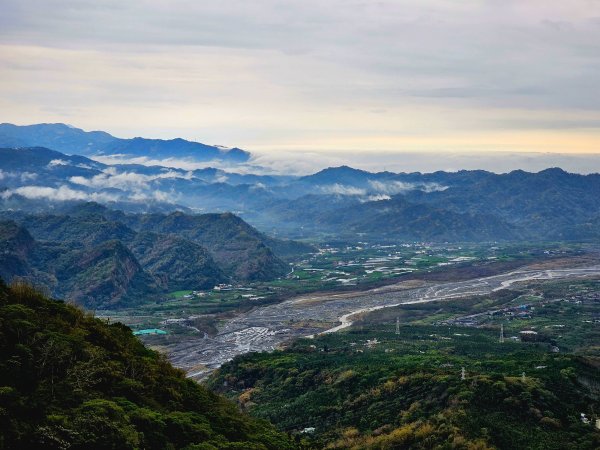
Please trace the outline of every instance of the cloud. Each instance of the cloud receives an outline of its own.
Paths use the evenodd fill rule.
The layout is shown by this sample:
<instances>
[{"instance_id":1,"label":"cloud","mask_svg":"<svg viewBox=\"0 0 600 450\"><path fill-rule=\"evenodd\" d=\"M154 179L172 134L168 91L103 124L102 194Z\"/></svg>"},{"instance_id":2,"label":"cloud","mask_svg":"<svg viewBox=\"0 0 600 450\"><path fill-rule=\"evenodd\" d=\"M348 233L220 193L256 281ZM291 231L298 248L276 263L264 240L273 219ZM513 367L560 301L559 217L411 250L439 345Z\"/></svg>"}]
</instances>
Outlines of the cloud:
<instances>
[{"instance_id":1,"label":"cloud","mask_svg":"<svg viewBox=\"0 0 600 450\"><path fill-rule=\"evenodd\" d=\"M371 151L316 151L300 149L296 151L255 152L251 164L262 167L262 173L279 174L308 175L328 167L336 167L344 165L373 172L388 171L399 173L421 172L429 173L441 170L452 172L463 170L485 170L497 173L504 173L519 169L535 172L552 167L560 167L567 171L581 174L600 173L600 153L591 154L536 152L521 152L441 151L414 152L406 151L401 152Z\"/></svg>"},{"instance_id":2,"label":"cloud","mask_svg":"<svg viewBox=\"0 0 600 450\"><path fill-rule=\"evenodd\" d=\"M444 190L448 188L437 183L411 183L396 181L385 182L374 180L369 180L369 184L374 191L381 194L393 195L403 193L414 190L421 190L425 192L432 192Z\"/></svg>"},{"instance_id":3,"label":"cloud","mask_svg":"<svg viewBox=\"0 0 600 450\"><path fill-rule=\"evenodd\" d=\"M176 178L190 180L194 175L190 172L183 173L171 170L166 170L160 173L148 175L132 172L119 172L115 167L110 167L102 173L94 176L90 178L86 178L82 176L74 176L69 178L69 182L91 188L113 188L127 190L149 189L151 182L162 179L171 179Z\"/></svg>"},{"instance_id":4,"label":"cloud","mask_svg":"<svg viewBox=\"0 0 600 450\"><path fill-rule=\"evenodd\" d=\"M365 202L378 201L390 200L392 198L388 195L382 194L378 194L374 195L370 195L361 199L361 202Z\"/></svg>"},{"instance_id":5,"label":"cloud","mask_svg":"<svg viewBox=\"0 0 600 450\"><path fill-rule=\"evenodd\" d=\"M360 197L360 201L378 201L390 199L392 195L399 194L414 190L422 190L426 192L432 192L447 189L436 183L409 183L398 181L393 181L385 182L374 180L369 180L369 189L362 188L354 186L350 186L337 183L329 185L319 186L320 191L325 194L352 196Z\"/></svg>"},{"instance_id":6,"label":"cloud","mask_svg":"<svg viewBox=\"0 0 600 450\"><path fill-rule=\"evenodd\" d=\"M169 203L175 203L179 196L177 193L155 190L143 192L125 192L121 193L91 192L73 189L65 185L53 187L28 185L0 192L0 197L4 199L17 195L30 199L38 200L61 201L94 201L103 203L108 202L122 201L141 202L155 201Z\"/></svg>"},{"instance_id":7,"label":"cloud","mask_svg":"<svg viewBox=\"0 0 600 450\"><path fill-rule=\"evenodd\" d=\"M95 190L110 189L123 191L119 194L111 194L122 200L138 202L150 201L154 201L170 203L175 203L181 196L174 191L168 192L153 188L153 183L159 180L168 179L182 179L189 180L193 178L192 172L188 171L183 173L179 171L164 168L161 172L153 174L142 174L134 172L120 172L116 167L109 167L101 173L90 178L79 176L70 177L69 181L74 184Z\"/></svg>"},{"instance_id":8,"label":"cloud","mask_svg":"<svg viewBox=\"0 0 600 450\"><path fill-rule=\"evenodd\" d=\"M22 183L36 179L39 174L31 172L24 171L26 172L18 172L4 171L0 168L0 181L5 180L20 180Z\"/></svg>"},{"instance_id":9,"label":"cloud","mask_svg":"<svg viewBox=\"0 0 600 450\"><path fill-rule=\"evenodd\" d=\"M208 168L237 168L239 165L216 160L201 162L196 161L192 159L180 158L173 158L157 159L143 156L137 157L133 157L121 154L114 154L112 155L93 155L90 158L101 163L109 165L132 164L136 164L146 166L160 166L168 168L172 168L181 169L189 171Z\"/></svg>"},{"instance_id":10,"label":"cloud","mask_svg":"<svg viewBox=\"0 0 600 450\"><path fill-rule=\"evenodd\" d=\"M130 195L126 199L137 202L148 201L157 201L167 203L174 203L179 197L179 195L172 192L170 193L158 190L148 192L137 192Z\"/></svg>"},{"instance_id":11,"label":"cloud","mask_svg":"<svg viewBox=\"0 0 600 450\"><path fill-rule=\"evenodd\" d=\"M185 176L193 176L192 171L210 168L214 168L233 173L242 174L258 174L277 173L269 168L260 166L255 159L249 163L233 163L224 161L214 160L203 162L195 161L191 159L179 158L174 158L158 159L146 157L133 157L121 154L115 154L113 155L94 155L89 158L107 165L113 165L136 164L149 167L154 166L161 166L167 168L187 170L190 174Z\"/></svg>"},{"instance_id":12,"label":"cloud","mask_svg":"<svg viewBox=\"0 0 600 450\"><path fill-rule=\"evenodd\" d=\"M191 139L275 151L283 148L397 150L456 150L461 144L484 150L531 150L572 151L575 143L597 150L600 139L600 67L598 57L600 2L585 0L550 2L546 0L457 2L445 0L376 1L312 0L286 2L283 8L279 0L206 2L174 1L3 0L0 21L0 104L7 120L24 123L58 120L130 136L186 137ZM543 132L555 130L562 138L559 145L550 137L531 139L510 132L525 129ZM490 132L473 140L472 133Z\"/></svg>"},{"instance_id":13,"label":"cloud","mask_svg":"<svg viewBox=\"0 0 600 450\"><path fill-rule=\"evenodd\" d=\"M25 182L34 180L38 178L38 174L37 173L27 172L23 172L20 174L20 178L21 182Z\"/></svg>"},{"instance_id":14,"label":"cloud","mask_svg":"<svg viewBox=\"0 0 600 450\"><path fill-rule=\"evenodd\" d=\"M57 188L41 186L35 186L24 186L4 191L0 194L4 199L9 198L14 195L19 195L29 199L44 199L52 201L66 201L71 200L94 201L104 202L115 201L119 198L113 194L91 192L91 193L72 189L64 185Z\"/></svg>"},{"instance_id":15,"label":"cloud","mask_svg":"<svg viewBox=\"0 0 600 450\"><path fill-rule=\"evenodd\" d=\"M336 183L331 185L320 186L321 192L327 194L341 195L354 196L365 196L368 192L364 189L358 188L356 187L343 185Z\"/></svg>"},{"instance_id":16,"label":"cloud","mask_svg":"<svg viewBox=\"0 0 600 450\"><path fill-rule=\"evenodd\" d=\"M86 169L93 169L95 168L85 163L81 163L73 164L69 161L61 159L53 159L48 163L47 168L51 169L52 168L59 166L72 166L81 168Z\"/></svg>"},{"instance_id":17,"label":"cloud","mask_svg":"<svg viewBox=\"0 0 600 450\"><path fill-rule=\"evenodd\" d=\"M256 190L266 191L270 191L267 186L263 183L260 182L258 183L251 185L249 189L253 191Z\"/></svg>"},{"instance_id":18,"label":"cloud","mask_svg":"<svg viewBox=\"0 0 600 450\"><path fill-rule=\"evenodd\" d=\"M54 159L49 162L47 167L50 168L57 166L70 165L70 164L68 161L60 159Z\"/></svg>"},{"instance_id":19,"label":"cloud","mask_svg":"<svg viewBox=\"0 0 600 450\"><path fill-rule=\"evenodd\" d=\"M325 168L346 165L374 172L384 171L403 172L418 172L428 173L441 170L454 172L460 170L486 170L497 173L503 173L518 169L530 171L538 171L551 167L560 167L573 173L600 173L600 154L533 152L517 151L513 152L501 151L493 152L471 151L429 151L425 152L403 151L399 152L383 151L319 151L304 149L297 150L253 151L250 163L235 165L220 164L214 161L202 163L191 162L183 159L174 159L158 160L145 157L133 158L125 158L121 156L95 156L94 159L105 164L138 164L146 166L161 166L182 169L188 171L210 167L219 168L232 173L270 175L309 175Z\"/></svg>"}]
</instances>

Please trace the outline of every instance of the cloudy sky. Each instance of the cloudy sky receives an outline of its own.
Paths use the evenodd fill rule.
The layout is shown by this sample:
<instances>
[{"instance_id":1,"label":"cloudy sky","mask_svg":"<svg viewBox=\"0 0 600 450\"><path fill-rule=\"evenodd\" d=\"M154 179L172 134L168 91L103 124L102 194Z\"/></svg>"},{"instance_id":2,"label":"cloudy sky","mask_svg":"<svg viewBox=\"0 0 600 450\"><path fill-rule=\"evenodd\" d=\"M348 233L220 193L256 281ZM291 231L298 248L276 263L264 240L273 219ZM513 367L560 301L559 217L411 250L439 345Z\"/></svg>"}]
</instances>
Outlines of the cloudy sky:
<instances>
[{"instance_id":1,"label":"cloudy sky","mask_svg":"<svg viewBox=\"0 0 600 450\"><path fill-rule=\"evenodd\" d=\"M600 153L600 0L426 0L364 1L342 0L221 0L217 1L189 0L0 0L0 121L17 123L64 122L86 129L102 129L121 137L183 137L213 144L234 145L262 153L341 152L406 152L412 154L501 151L505 152Z\"/></svg>"}]
</instances>

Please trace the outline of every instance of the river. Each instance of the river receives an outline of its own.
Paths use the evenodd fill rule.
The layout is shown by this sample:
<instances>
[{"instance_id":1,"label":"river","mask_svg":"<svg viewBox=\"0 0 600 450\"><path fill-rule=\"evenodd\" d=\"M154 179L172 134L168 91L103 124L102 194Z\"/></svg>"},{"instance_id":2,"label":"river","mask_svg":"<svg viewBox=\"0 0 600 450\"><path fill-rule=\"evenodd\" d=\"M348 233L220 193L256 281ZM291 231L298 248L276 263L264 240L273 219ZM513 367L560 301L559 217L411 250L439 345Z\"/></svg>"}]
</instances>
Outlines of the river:
<instances>
[{"instance_id":1,"label":"river","mask_svg":"<svg viewBox=\"0 0 600 450\"><path fill-rule=\"evenodd\" d=\"M453 299L467 296L488 294L501 289L510 288L513 284L526 281L589 277L600 277L600 265L584 267L548 269L532 269L526 267L506 273L464 281L436 283L423 283L418 286L407 282L366 291L338 294L315 294L298 296L280 303L255 308L249 312L226 321L220 328L217 336L193 338L167 348L170 360L177 366L187 371L190 378L201 379L227 361L238 355L250 352L271 351L284 342L294 338L310 337L316 334L336 332L352 325L353 317L359 314L400 305Z\"/></svg>"}]
</instances>

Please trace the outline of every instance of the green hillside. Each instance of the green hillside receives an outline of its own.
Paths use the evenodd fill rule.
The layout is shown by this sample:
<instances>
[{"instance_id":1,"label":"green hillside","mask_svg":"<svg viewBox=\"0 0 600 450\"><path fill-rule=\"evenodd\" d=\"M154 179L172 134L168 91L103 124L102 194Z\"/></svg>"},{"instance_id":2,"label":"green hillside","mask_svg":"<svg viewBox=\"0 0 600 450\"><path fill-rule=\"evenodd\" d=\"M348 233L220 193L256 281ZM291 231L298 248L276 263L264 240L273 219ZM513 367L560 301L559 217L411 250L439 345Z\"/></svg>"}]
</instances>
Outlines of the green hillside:
<instances>
[{"instance_id":1,"label":"green hillside","mask_svg":"<svg viewBox=\"0 0 600 450\"><path fill-rule=\"evenodd\" d=\"M9 288L0 283L0 448L95 449L274 449L292 448L290 442L267 423L241 414L235 405L190 380L158 354L144 347L132 334L130 329L120 324L108 324L62 302L48 299L24 284Z\"/></svg>"},{"instance_id":2,"label":"green hillside","mask_svg":"<svg viewBox=\"0 0 600 450\"><path fill-rule=\"evenodd\" d=\"M390 332L357 331L326 336L312 341L301 341L287 351L243 356L225 365L212 381L213 388L226 392L254 416L269 420L282 430L298 433L314 427L314 433L308 435L316 448L431 449L573 449L597 449L600 445L600 432L580 420L581 412L590 417L600 409L598 398L600 361L570 356L556 356L531 349L521 350L518 344L507 343L502 350L492 349L495 336L469 330L470 336L460 340L446 341L433 337L440 329L423 327L403 327L399 337ZM463 365L466 369L466 380L460 379ZM376 339L379 343L370 348L367 343ZM525 380L520 375L526 370Z\"/></svg>"},{"instance_id":3,"label":"green hillside","mask_svg":"<svg viewBox=\"0 0 600 450\"><path fill-rule=\"evenodd\" d=\"M182 213L164 214L125 214L120 211L113 211L97 204L89 203L76 206L67 214L30 215L3 213L10 220L0 220L0 277L8 282L21 280L40 287L58 297L75 300L79 305L91 309L123 308L156 302L171 291L207 289L224 282L237 283L269 281L289 273L289 266L282 258L293 258L314 250L312 246L296 242L267 237L233 214L186 215Z\"/></svg>"}]
</instances>

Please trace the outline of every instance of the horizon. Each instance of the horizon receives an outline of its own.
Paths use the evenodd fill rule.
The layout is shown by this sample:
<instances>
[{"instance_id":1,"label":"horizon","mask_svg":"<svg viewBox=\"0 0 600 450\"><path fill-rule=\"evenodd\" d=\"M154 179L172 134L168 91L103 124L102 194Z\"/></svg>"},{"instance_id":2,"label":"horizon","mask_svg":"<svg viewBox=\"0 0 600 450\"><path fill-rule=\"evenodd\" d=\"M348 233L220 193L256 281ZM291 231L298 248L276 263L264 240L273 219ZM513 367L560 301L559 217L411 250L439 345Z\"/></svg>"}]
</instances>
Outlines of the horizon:
<instances>
[{"instance_id":1,"label":"horizon","mask_svg":"<svg viewBox=\"0 0 600 450\"><path fill-rule=\"evenodd\" d=\"M414 172L431 173L437 171L484 170L499 174L508 173L514 170L524 170L530 172L537 172L551 168L560 168L570 173L589 174L600 173L600 153L565 154L548 152L502 151L484 152L466 151L423 151L419 152L403 151L362 151L353 150L321 151L313 149L273 152L258 151L233 143L213 143L200 140L195 141L187 136L169 136L165 138L142 135L138 133L126 137L117 135L111 130L96 128L84 129L77 125L62 122L18 123L2 122L19 126L46 125L63 125L88 132L105 132L115 137L129 139L136 137L170 140L181 138L195 142L227 148L240 148L251 153L251 159L247 163L233 165L216 161L196 162L185 159L153 159L149 157L139 157L91 156L91 159L111 165L132 163L144 165L155 165L190 170L208 167L215 167L237 173L255 173L281 175L287 174L300 176L312 174L327 168L347 165L351 167L372 172L390 171L395 172Z\"/></svg>"},{"instance_id":2,"label":"horizon","mask_svg":"<svg viewBox=\"0 0 600 450\"><path fill-rule=\"evenodd\" d=\"M208 3L134 1L123 3L58 0L49 2L6 0L0 20L0 103L8 121L15 123L63 122L89 129L109 130L119 136L183 137L192 140L239 147L266 154L288 153L385 152L401 153L504 152L596 155L600 150L600 68L598 62L600 35L600 4L580 0L564 5L540 1L474 2L462 4L440 0L393 2L290 2L285 8L270 0L253 4L236 1Z\"/></svg>"}]
</instances>

